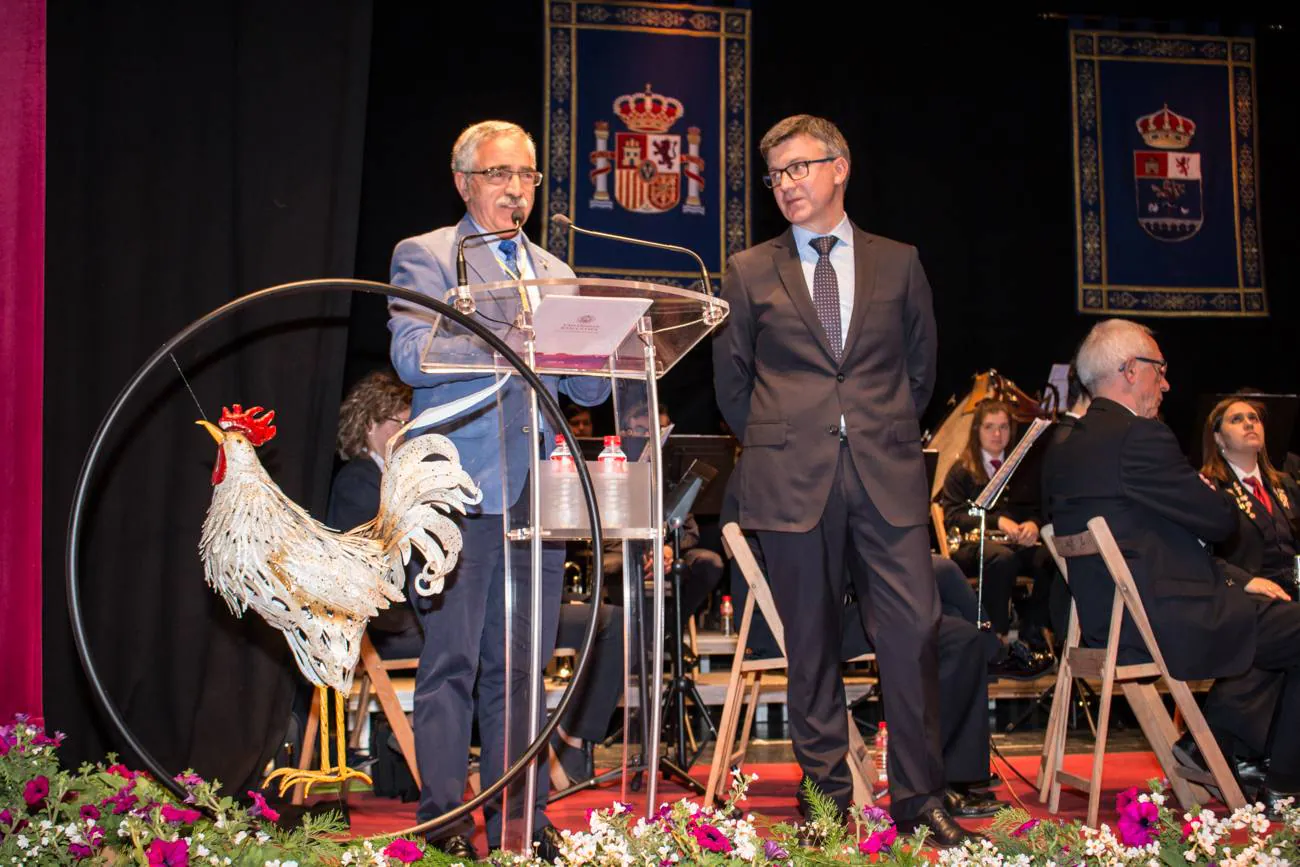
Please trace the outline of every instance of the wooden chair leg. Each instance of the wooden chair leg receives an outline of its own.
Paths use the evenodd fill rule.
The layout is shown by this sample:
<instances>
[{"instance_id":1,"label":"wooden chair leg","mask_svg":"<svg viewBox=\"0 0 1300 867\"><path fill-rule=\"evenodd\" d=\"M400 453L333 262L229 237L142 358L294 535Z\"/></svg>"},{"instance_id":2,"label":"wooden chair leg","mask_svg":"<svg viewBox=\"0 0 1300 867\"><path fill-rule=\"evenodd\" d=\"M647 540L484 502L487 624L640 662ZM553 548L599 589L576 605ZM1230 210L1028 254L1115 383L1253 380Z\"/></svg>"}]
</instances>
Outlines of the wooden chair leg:
<instances>
[{"instance_id":1,"label":"wooden chair leg","mask_svg":"<svg viewBox=\"0 0 1300 867\"><path fill-rule=\"evenodd\" d=\"M745 687L738 662L732 673L724 703L715 743L714 754L704 800L704 804L712 804L719 795L723 781L728 771L728 767L733 746Z\"/></svg>"},{"instance_id":2,"label":"wooden chair leg","mask_svg":"<svg viewBox=\"0 0 1300 867\"><path fill-rule=\"evenodd\" d=\"M1162 700L1153 685L1129 682L1122 685L1123 692L1141 727L1144 735L1169 779L1172 790L1183 810L1189 810L1198 802L1187 781L1175 772L1177 763L1172 754L1172 746L1176 736L1176 730L1164 707Z\"/></svg>"},{"instance_id":3,"label":"wooden chair leg","mask_svg":"<svg viewBox=\"0 0 1300 867\"><path fill-rule=\"evenodd\" d=\"M853 801L860 806L873 806L875 802L873 788L876 778L872 755L856 725L851 709L847 713L848 721L848 749L847 758L853 782Z\"/></svg>"},{"instance_id":4,"label":"wooden chair leg","mask_svg":"<svg viewBox=\"0 0 1300 867\"><path fill-rule=\"evenodd\" d=\"M1049 796L1049 790L1059 768L1064 749L1064 742L1068 733L1068 723L1069 705L1072 694L1072 681L1068 662L1063 660L1057 678L1042 750L1037 781L1040 803L1046 803Z\"/></svg>"},{"instance_id":5,"label":"wooden chair leg","mask_svg":"<svg viewBox=\"0 0 1300 867\"><path fill-rule=\"evenodd\" d=\"M1167 683L1176 708L1181 711L1183 719L1199 748L1224 802L1229 809L1234 810L1246 805L1246 801L1240 787L1205 720L1190 689L1185 682L1169 679Z\"/></svg>"},{"instance_id":6,"label":"wooden chair leg","mask_svg":"<svg viewBox=\"0 0 1300 867\"><path fill-rule=\"evenodd\" d=\"M1091 827L1097 827L1100 803L1102 773L1104 767L1105 751L1114 686L1114 669L1108 666L1103 677L1096 739L1093 753L1090 779L1087 824Z\"/></svg>"},{"instance_id":7,"label":"wooden chair leg","mask_svg":"<svg viewBox=\"0 0 1300 867\"><path fill-rule=\"evenodd\" d=\"M317 736L319 729L322 710L320 703L321 689L312 689L312 700L307 721L303 732L298 765L298 770L306 770L311 767L315 757ZM298 785L293 787L293 793L290 800L293 805L301 805L303 801L303 792L304 786Z\"/></svg>"},{"instance_id":8,"label":"wooden chair leg","mask_svg":"<svg viewBox=\"0 0 1300 867\"><path fill-rule=\"evenodd\" d=\"M745 721L740 724L740 738L735 750L739 757L736 763L738 765L743 763L745 753L749 752L749 737L754 731L754 718L758 713L758 697L763 687L763 672L755 671L749 686L749 702L745 707Z\"/></svg>"}]
</instances>

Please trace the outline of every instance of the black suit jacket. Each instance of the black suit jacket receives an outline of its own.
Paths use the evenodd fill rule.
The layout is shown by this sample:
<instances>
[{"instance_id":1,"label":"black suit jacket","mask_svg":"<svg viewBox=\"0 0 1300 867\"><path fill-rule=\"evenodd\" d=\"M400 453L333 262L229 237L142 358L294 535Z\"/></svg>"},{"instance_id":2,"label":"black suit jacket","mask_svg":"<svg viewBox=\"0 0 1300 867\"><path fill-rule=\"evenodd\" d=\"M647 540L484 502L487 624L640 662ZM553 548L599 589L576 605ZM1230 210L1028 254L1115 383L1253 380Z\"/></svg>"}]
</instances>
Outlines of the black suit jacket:
<instances>
[{"instance_id":1,"label":"black suit jacket","mask_svg":"<svg viewBox=\"0 0 1300 867\"><path fill-rule=\"evenodd\" d=\"M1253 577L1259 576L1268 577L1263 570L1265 552L1269 547L1278 545L1279 531L1274 519L1248 489L1234 475L1230 483L1217 483L1218 489L1237 517L1236 531L1222 543L1215 546L1215 554L1223 560L1225 573L1236 582L1243 585ZM1281 509L1280 515L1289 527L1293 543L1300 538L1300 490L1290 477L1285 477L1281 486L1268 484L1276 509ZM1285 584L1281 585L1290 592L1293 588ZM1292 577L1289 573L1280 577Z\"/></svg>"},{"instance_id":2,"label":"black suit jacket","mask_svg":"<svg viewBox=\"0 0 1300 867\"><path fill-rule=\"evenodd\" d=\"M1249 668L1255 652L1255 606L1242 587L1229 584L1200 540L1216 542L1227 538L1236 528L1236 515L1222 497L1202 481L1181 452L1171 431L1162 422L1134 416L1126 407L1106 399L1096 399L1066 438L1053 446L1046 456L1044 486L1057 536L1082 532L1090 518L1104 516L1129 566L1170 673L1182 679L1218 677L1240 674ZM1105 646L1114 586L1099 556L1070 561L1069 578L1086 644ZM1142 644L1128 617L1121 635L1124 661L1134 660Z\"/></svg>"},{"instance_id":3,"label":"black suit jacket","mask_svg":"<svg viewBox=\"0 0 1300 867\"><path fill-rule=\"evenodd\" d=\"M815 525L824 511L840 450L839 423L844 416L853 463L874 505L891 526L917 526L928 522L927 488L918 417L930 400L934 384L937 338L930 287L915 248L854 228L855 298L841 362L837 364L814 307L791 231L730 257L720 293L730 305L730 315L713 342L715 385L722 416L744 445L734 478L743 528L802 533Z\"/></svg>"}]
</instances>

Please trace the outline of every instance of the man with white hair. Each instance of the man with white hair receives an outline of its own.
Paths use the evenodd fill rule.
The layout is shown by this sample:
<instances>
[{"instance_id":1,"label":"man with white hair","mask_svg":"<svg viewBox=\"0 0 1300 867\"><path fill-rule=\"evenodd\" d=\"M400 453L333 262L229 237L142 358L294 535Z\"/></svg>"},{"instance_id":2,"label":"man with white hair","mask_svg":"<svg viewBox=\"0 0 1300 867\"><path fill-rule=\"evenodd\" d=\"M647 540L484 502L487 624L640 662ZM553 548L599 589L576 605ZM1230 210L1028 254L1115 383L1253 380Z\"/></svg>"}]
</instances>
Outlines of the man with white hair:
<instances>
[{"instance_id":1,"label":"man with white hair","mask_svg":"<svg viewBox=\"0 0 1300 867\"><path fill-rule=\"evenodd\" d=\"M417 817L424 822L460 806L466 783L468 754L476 704L482 750L479 774L484 788L499 779L507 763L527 745L528 652L520 637L529 635L530 564L526 546L515 545L507 556L501 517L503 507L526 516L529 457L529 389L516 377L500 390L497 399L436 429L455 443L463 466L483 492L481 505L466 516L453 515L463 535L463 549L442 593L430 598L412 596L426 637L418 666L414 698L414 732L422 787ZM470 284L534 278L573 278L568 266L528 240L523 233L541 177L532 138L518 124L484 120L465 129L454 144L451 162L453 181L468 210L461 222L401 241L392 256L391 282L441 300L457 283L457 250L466 236L494 233L464 242L465 273ZM491 349L466 329L442 319L413 314L398 301L390 305L391 361L402 380L413 387L412 415L466 396L494 383L494 375L430 373L421 368L427 355L456 365L491 361ZM541 659L549 659L554 648L562 587L563 544L547 543L543 554ZM523 303L513 292L480 301L479 322L504 339ZM557 854L558 834L545 816L548 774L540 769L533 812L537 853L549 861ZM457 823L438 829L430 843L451 856L475 861L472 818L465 816ZM543 377L553 397L559 390L584 406L597 405L609 395L609 383L596 379ZM513 664L506 670L505 557L511 556L515 600ZM501 802L492 800L484 808L489 847L501 843ZM507 689L513 698L510 756L505 755ZM555 433L544 420L538 433L547 454ZM510 798L512 809L523 809L519 793ZM507 473L500 472L504 450Z\"/></svg>"},{"instance_id":2,"label":"man with white hair","mask_svg":"<svg viewBox=\"0 0 1300 867\"><path fill-rule=\"evenodd\" d=\"M1095 325L1080 347L1076 363L1081 383L1094 398L1085 415L1076 421L1072 432L1049 451L1044 466L1044 488L1057 535L1082 533L1091 517L1104 516L1127 561L1170 674L1181 679L1227 678L1255 669L1284 673L1286 685L1273 718L1269 769L1264 801L1300 794L1300 714L1300 609L1226 579L1204 544L1224 540L1236 529L1236 513L1188 463L1169 428L1155 417L1164 394L1169 390L1168 364L1149 328L1116 318ZM1070 587L1076 599L1084 643L1093 647L1106 644L1114 587L1100 558L1083 558L1071 564ZM1121 633L1120 664L1147 661L1135 626L1127 617ZM1212 688L1208 702L1219 700Z\"/></svg>"}]
</instances>

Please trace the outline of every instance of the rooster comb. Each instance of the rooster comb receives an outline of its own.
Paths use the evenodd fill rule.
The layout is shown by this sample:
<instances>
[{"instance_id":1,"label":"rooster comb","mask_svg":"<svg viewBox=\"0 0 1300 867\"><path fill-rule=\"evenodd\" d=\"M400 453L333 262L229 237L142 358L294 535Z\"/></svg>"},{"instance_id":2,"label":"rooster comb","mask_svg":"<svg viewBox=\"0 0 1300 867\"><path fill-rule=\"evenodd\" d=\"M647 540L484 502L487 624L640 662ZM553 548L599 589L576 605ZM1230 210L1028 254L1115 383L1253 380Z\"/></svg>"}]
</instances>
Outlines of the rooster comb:
<instances>
[{"instance_id":1,"label":"rooster comb","mask_svg":"<svg viewBox=\"0 0 1300 867\"><path fill-rule=\"evenodd\" d=\"M263 412L263 407L255 406L246 411L238 403L232 407L224 407L219 422L219 427L225 431L237 431L243 433L252 445L259 446L273 438L277 431L272 423L275 414L273 410Z\"/></svg>"}]
</instances>

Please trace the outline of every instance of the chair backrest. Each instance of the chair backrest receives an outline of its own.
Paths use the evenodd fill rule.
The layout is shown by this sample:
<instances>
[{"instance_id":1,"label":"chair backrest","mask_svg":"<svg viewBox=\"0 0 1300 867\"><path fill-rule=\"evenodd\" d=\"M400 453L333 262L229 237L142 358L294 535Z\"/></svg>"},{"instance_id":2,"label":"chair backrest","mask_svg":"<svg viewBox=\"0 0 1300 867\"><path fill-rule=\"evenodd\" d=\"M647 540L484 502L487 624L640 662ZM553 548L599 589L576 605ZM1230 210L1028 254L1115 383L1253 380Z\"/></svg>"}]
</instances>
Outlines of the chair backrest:
<instances>
[{"instance_id":1,"label":"chair backrest","mask_svg":"<svg viewBox=\"0 0 1300 867\"><path fill-rule=\"evenodd\" d=\"M1047 525L1040 533L1068 585L1068 560L1089 556L1100 556L1118 592L1112 610L1110 629L1110 645L1117 646L1124 610L1132 618L1154 662L1167 677L1168 672L1131 572L1104 517L1098 515L1087 522L1088 530L1068 536L1056 536L1053 525Z\"/></svg>"},{"instance_id":2,"label":"chair backrest","mask_svg":"<svg viewBox=\"0 0 1300 867\"><path fill-rule=\"evenodd\" d=\"M930 507L932 524L932 528L935 535L937 551L942 557L951 559L951 555L949 550L943 510L942 506L936 502L931 502Z\"/></svg>"},{"instance_id":3,"label":"chair backrest","mask_svg":"<svg viewBox=\"0 0 1300 867\"><path fill-rule=\"evenodd\" d=\"M739 567L749 589L750 598L754 601L763 615L783 657L786 653L783 625L779 616L766 578L758 564L748 541L737 523L729 522L721 529L724 544L734 563Z\"/></svg>"}]
</instances>

